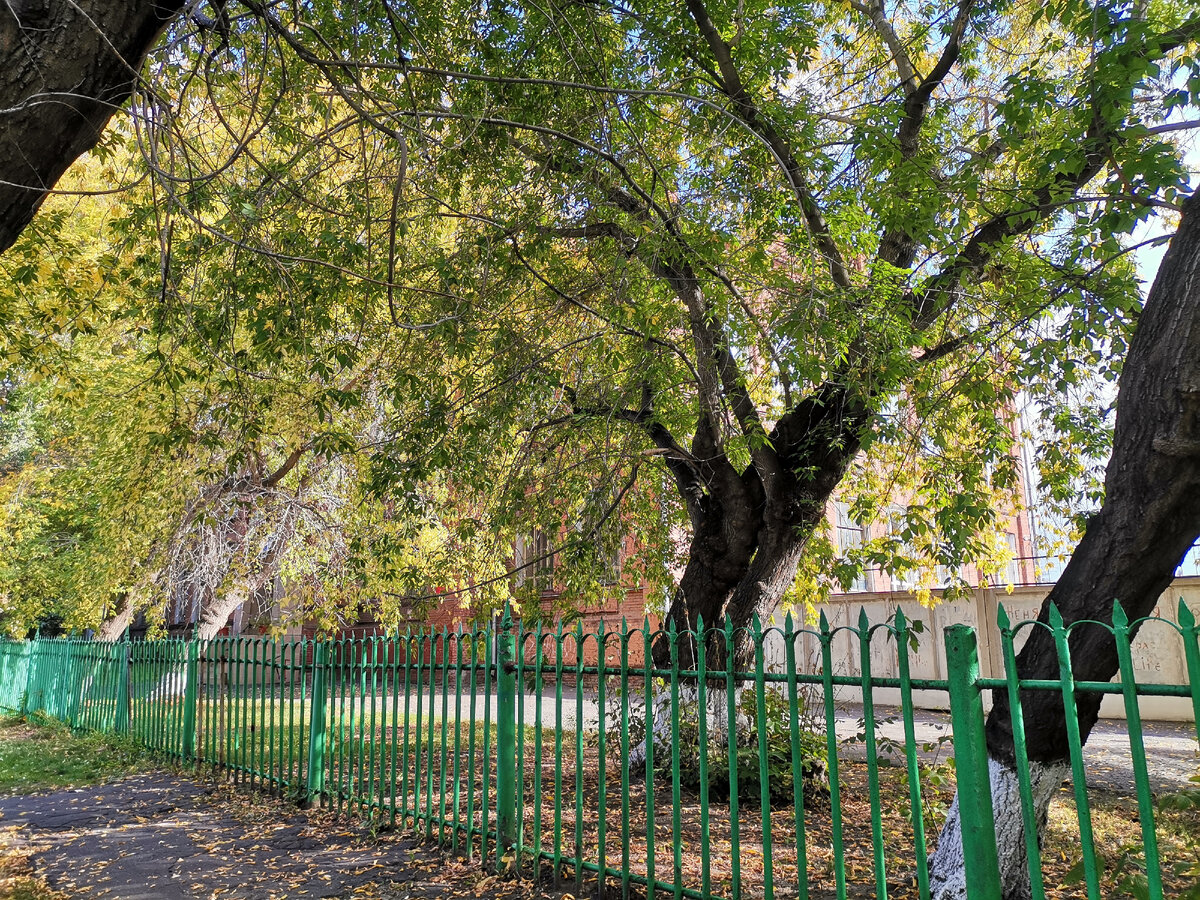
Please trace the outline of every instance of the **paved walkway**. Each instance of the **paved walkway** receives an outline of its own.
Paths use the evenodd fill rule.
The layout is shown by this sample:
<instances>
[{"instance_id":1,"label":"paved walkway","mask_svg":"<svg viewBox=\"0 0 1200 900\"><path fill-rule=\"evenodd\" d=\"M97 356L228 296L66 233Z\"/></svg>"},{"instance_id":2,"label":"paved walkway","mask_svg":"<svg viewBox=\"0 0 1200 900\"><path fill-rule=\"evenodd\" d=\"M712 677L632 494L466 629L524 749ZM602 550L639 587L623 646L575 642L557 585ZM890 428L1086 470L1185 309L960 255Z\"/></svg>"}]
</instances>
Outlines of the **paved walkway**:
<instances>
[{"instance_id":1,"label":"paved walkway","mask_svg":"<svg viewBox=\"0 0 1200 900\"><path fill-rule=\"evenodd\" d=\"M203 900L228 897L237 900L270 900L364 896L355 890L372 884L369 896L422 899L470 893L446 877L441 853L395 834L374 843L346 827L260 798L231 801L231 792L168 773L137 775L116 783L37 796L0 798L0 827L20 826L17 840L30 849L34 871L54 888L72 897L135 900ZM461 879L468 889L483 877L479 870L463 870Z\"/></svg>"},{"instance_id":2,"label":"paved walkway","mask_svg":"<svg viewBox=\"0 0 1200 900\"><path fill-rule=\"evenodd\" d=\"M384 900L420 900L453 896L518 897L528 890L528 883L487 880L473 863L447 861L439 852L400 833L373 842L360 830L326 815L304 813L281 803L166 773L152 773L97 787L0 799L0 828L17 826L17 841L28 846L35 871L54 888L74 897L131 900L272 900L288 898L380 898ZM1191 725L1146 722L1144 732L1155 790L1178 790L1197 769L1195 733ZM1090 787L1132 794L1133 781L1124 722L1100 722L1086 747ZM934 741L949 729L944 714L920 713L917 740ZM856 710L850 708L839 717L838 731L844 738L857 730ZM891 736L903 735L899 717L880 728Z\"/></svg>"},{"instance_id":3,"label":"paved walkway","mask_svg":"<svg viewBox=\"0 0 1200 900\"><path fill-rule=\"evenodd\" d=\"M1175 792L1189 785L1189 778L1196 774L1200 765L1195 727L1190 723L1145 721L1142 729L1151 786L1156 793ZM1136 790L1127 727L1125 720L1101 719L1093 729L1083 750L1088 784L1092 788L1132 795ZM921 744L935 743L950 734L949 714L918 709L914 714L916 740ZM879 734L901 743L905 740L899 708L876 707L876 716L889 721L879 727ZM843 739L858 734L861 707L846 707L839 713L838 734ZM954 755L952 745L946 740L937 751L921 751L920 756L928 760L937 753L943 758ZM861 755L862 749L856 751L851 744L846 753Z\"/></svg>"},{"instance_id":4,"label":"paved walkway","mask_svg":"<svg viewBox=\"0 0 1200 900\"><path fill-rule=\"evenodd\" d=\"M1186 786L1200 765L1196 730L1192 723L1144 721L1142 730L1152 788L1157 792L1177 791ZM1093 730L1084 749L1089 784L1100 789L1132 794L1135 788L1126 722L1118 719L1101 719ZM565 730L574 730L579 708L584 729L593 732L597 727L599 708L594 690L586 690L580 705L573 687L564 690L562 721ZM950 734L949 713L919 709L915 713L915 738L920 745L935 744ZM903 745L904 730L899 708L876 705L879 737ZM854 704L840 703L836 715L836 728L839 739L853 738L861 729L862 707ZM531 691L518 696L526 727L534 724L540 697ZM553 727L555 722L555 694L547 690L540 699L544 727ZM924 759L952 756L953 750L948 740L940 743L938 749L918 753ZM489 699L482 694L476 694L475 717L482 720ZM431 708L440 717L443 700L440 691L435 691L432 708L426 699L425 713ZM863 757L862 745L849 744L841 751L851 757ZM463 694L461 719L469 720L471 695ZM455 719L456 699L452 693L445 704L451 720ZM488 714L494 722L496 711L494 695L491 699Z\"/></svg>"}]
</instances>

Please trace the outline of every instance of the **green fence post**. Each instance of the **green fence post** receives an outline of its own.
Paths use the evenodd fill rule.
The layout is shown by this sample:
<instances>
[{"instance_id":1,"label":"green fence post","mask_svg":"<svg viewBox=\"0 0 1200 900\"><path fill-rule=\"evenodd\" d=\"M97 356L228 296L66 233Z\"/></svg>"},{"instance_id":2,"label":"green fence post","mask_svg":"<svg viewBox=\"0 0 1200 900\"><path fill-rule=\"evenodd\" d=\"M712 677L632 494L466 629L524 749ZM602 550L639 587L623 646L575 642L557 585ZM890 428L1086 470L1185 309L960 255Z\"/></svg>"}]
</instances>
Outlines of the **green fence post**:
<instances>
[{"instance_id":1,"label":"green fence post","mask_svg":"<svg viewBox=\"0 0 1200 900\"><path fill-rule=\"evenodd\" d=\"M20 699L20 716L25 717L29 711L29 702L35 670L35 660L37 655L38 639L36 635L35 638L24 645L24 654L26 658L25 677L25 687Z\"/></svg>"},{"instance_id":2,"label":"green fence post","mask_svg":"<svg viewBox=\"0 0 1200 900\"><path fill-rule=\"evenodd\" d=\"M327 689L326 684L328 664L327 653L327 641L314 642L313 677L310 708L310 717L307 771L307 803L311 805L320 800L325 788L326 714Z\"/></svg>"},{"instance_id":3,"label":"green fence post","mask_svg":"<svg viewBox=\"0 0 1200 900\"><path fill-rule=\"evenodd\" d=\"M1114 600L1112 619L1118 656L1123 698L1125 703L1127 727L1138 802L1148 892L1151 900L1160 900L1164 897L1160 861L1154 819L1154 803L1150 784L1134 670L1128 617L1120 601Z\"/></svg>"},{"instance_id":4,"label":"green fence post","mask_svg":"<svg viewBox=\"0 0 1200 900\"><path fill-rule=\"evenodd\" d=\"M188 644L186 660L182 742L181 755L185 761L195 761L195 746L197 715L198 672L198 640L194 637Z\"/></svg>"},{"instance_id":5,"label":"green fence post","mask_svg":"<svg viewBox=\"0 0 1200 900\"><path fill-rule=\"evenodd\" d=\"M498 637L497 710L497 751L498 755L496 813L499 845L497 849L497 870L502 869L507 852L516 844L516 690L515 640L512 631L513 624L510 611L506 608Z\"/></svg>"},{"instance_id":6,"label":"green fence post","mask_svg":"<svg viewBox=\"0 0 1200 900\"><path fill-rule=\"evenodd\" d=\"M1001 900L1000 880L987 752L981 689L976 685L979 677L978 640L975 631L968 626L954 625L945 629L945 641L956 768L960 826L964 853L967 893L971 900Z\"/></svg>"},{"instance_id":7,"label":"green fence post","mask_svg":"<svg viewBox=\"0 0 1200 900\"><path fill-rule=\"evenodd\" d=\"M1183 641L1188 673L1188 680L1191 687L1195 726L1197 733L1197 741L1200 742L1200 629L1197 625L1195 616L1180 596L1178 607L1178 617Z\"/></svg>"},{"instance_id":8,"label":"green fence post","mask_svg":"<svg viewBox=\"0 0 1200 900\"><path fill-rule=\"evenodd\" d=\"M128 630L119 646L117 656L119 669L115 712L114 717L114 731L119 734L128 734L130 729L130 685L131 647Z\"/></svg>"}]
</instances>

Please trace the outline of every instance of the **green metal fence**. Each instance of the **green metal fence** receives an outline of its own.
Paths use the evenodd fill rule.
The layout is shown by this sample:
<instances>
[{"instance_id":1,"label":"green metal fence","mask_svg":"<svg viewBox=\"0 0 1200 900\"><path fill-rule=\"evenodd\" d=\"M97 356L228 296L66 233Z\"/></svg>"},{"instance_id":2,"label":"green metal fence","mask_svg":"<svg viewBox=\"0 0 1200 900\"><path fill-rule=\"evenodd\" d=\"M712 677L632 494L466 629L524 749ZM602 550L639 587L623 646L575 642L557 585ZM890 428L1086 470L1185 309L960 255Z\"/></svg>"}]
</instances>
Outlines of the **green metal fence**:
<instances>
[{"instance_id":1,"label":"green metal fence","mask_svg":"<svg viewBox=\"0 0 1200 900\"><path fill-rule=\"evenodd\" d=\"M1057 690L1072 710L1077 692L1120 693L1127 713L1150 897L1164 897L1146 758L1140 735L1138 695L1190 697L1200 723L1200 627L1181 600L1177 623L1167 622L1183 639L1190 685L1136 684L1128 631L1119 609L1113 626L1121 663L1120 682L1074 682L1066 655L1059 680L1017 682L1014 645L1025 628L1049 627L1064 651L1069 630L1054 611L1049 625L998 618L1006 678L980 678L976 632L962 625L946 629L947 680L911 678L913 628L900 609L889 622L842 627L797 628L789 616L780 627L698 629L699 634L637 628L529 628L505 618L498 626L414 631L374 637L322 641L237 638L101 643L77 639L0 643L0 710L49 715L79 729L121 733L179 762L215 767L250 785L414 831L496 869L519 868L607 891L695 898L859 896L864 886L881 899L899 882L928 898L926 816L912 692L944 691L951 718L971 898L1000 898L984 733L983 691L1009 692L1025 823L1035 818L1020 711L1021 690ZM1079 836L1088 897L1101 896L1077 722L1070 735ZM903 740L882 739L875 695L883 688L898 693ZM838 703L848 691L862 708L856 752L837 738ZM835 673L833 644L844 633L858 643L858 673ZM902 757L901 798L884 788L880 764L890 748ZM1035 897L1045 897L1037 841L1027 845ZM903 833L884 829L885 807L905 806ZM879 655L892 653L898 678L871 674Z\"/></svg>"}]
</instances>

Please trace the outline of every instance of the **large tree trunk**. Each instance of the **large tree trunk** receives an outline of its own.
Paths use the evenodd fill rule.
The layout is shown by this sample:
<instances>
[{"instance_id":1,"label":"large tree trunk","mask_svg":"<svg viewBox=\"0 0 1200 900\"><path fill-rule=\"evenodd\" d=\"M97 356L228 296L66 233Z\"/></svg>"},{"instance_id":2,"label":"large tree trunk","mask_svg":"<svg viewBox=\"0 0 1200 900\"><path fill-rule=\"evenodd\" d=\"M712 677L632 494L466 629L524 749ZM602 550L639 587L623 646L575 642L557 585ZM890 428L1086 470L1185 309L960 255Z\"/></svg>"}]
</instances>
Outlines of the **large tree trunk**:
<instances>
[{"instance_id":1,"label":"large tree trunk","mask_svg":"<svg viewBox=\"0 0 1200 900\"><path fill-rule=\"evenodd\" d=\"M97 639L103 641L115 641L121 639L131 622L135 612L134 605L129 596L128 592L122 594L114 612L100 624L97 634Z\"/></svg>"},{"instance_id":2,"label":"large tree trunk","mask_svg":"<svg viewBox=\"0 0 1200 900\"><path fill-rule=\"evenodd\" d=\"M69 3L46 0L8 0L0 6L0 168L0 253L9 248L29 222L51 189L73 161L96 144L111 116L129 99L143 60L167 24L185 5L179 0L78 0Z\"/></svg>"},{"instance_id":3,"label":"large tree trunk","mask_svg":"<svg viewBox=\"0 0 1200 900\"><path fill-rule=\"evenodd\" d=\"M666 617L680 633L680 663L687 669L695 662L694 647L686 632L695 630L701 616L706 628L717 628L727 619L736 630L735 663L750 665L754 648L748 632L754 615L773 612L794 579L804 548L823 518L829 500L861 446L861 433L870 418L864 402L851 398L843 388L824 385L780 419L770 435L770 450L762 450L740 474L708 440L708 432L699 428L693 456L705 461L699 479L703 484L703 496L687 496L695 482L679 479L691 515L693 534L686 567ZM727 665L725 641L715 633L709 644L708 665L719 668ZM661 638L653 647L656 666L669 665L669 642Z\"/></svg>"},{"instance_id":4,"label":"large tree trunk","mask_svg":"<svg viewBox=\"0 0 1200 900\"><path fill-rule=\"evenodd\" d=\"M1138 323L1121 376L1113 453L1106 473L1104 505L1088 526L1064 573L1044 603L1038 620L1047 622L1050 604L1056 604L1067 624L1086 619L1110 622L1115 598L1131 620L1148 615L1173 579L1176 568L1200 534L1200 195L1194 194L1186 203L1181 224L1165 256ZM1006 802L1001 795L1016 784L1011 715L1006 693L997 691L987 725L996 810L1009 810L997 822L1005 900L1021 900L1030 896L1019 803ZM1047 789L1039 793L1039 822L1043 823L1051 794L1067 770L1069 755L1061 694L1051 691L1024 691L1021 696L1028 751L1035 782L1044 781ZM1119 671L1115 640L1106 628L1084 624L1072 632L1070 643L1073 672L1078 680L1107 681ZM956 815L950 816L932 866L937 898L965 898ZM1060 666L1051 633L1037 627L1017 658L1019 677L1057 679ZM1101 695L1081 692L1076 707L1084 740L1097 720Z\"/></svg>"},{"instance_id":5,"label":"large tree trunk","mask_svg":"<svg viewBox=\"0 0 1200 900\"><path fill-rule=\"evenodd\" d=\"M193 636L202 642L213 640L237 609L248 601L272 579L269 573L261 573L248 579L237 579L229 590L215 600L205 608L198 622Z\"/></svg>"}]
</instances>

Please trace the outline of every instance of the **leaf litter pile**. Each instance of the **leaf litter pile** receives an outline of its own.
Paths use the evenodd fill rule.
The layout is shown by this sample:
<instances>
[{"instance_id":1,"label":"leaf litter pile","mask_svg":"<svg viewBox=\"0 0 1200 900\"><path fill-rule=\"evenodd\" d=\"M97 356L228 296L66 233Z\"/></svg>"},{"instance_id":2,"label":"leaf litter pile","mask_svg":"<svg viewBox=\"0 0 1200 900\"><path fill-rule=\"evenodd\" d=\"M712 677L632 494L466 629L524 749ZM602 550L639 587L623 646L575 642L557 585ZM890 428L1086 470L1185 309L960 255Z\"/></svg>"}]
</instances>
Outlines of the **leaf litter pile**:
<instances>
[{"instance_id":1,"label":"leaf litter pile","mask_svg":"<svg viewBox=\"0 0 1200 900\"><path fill-rule=\"evenodd\" d=\"M603 817L605 867L620 871L624 852L621 769L615 754L607 754L604 815L600 815L600 757L593 735L587 735L582 764L583 809L577 846L574 735L563 742L561 817L561 866L556 879L552 860L555 844L555 768L553 731L543 732L541 821L535 812L532 729L526 730L521 785L522 854L505 860L508 876L535 877L538 888L565 890L571 895L602 896L595 870L600 854L600 830ZM747 900L764 896L763 820L758 797L741 797L738 815L738 853L734 856L732 819L728 800L709 800L707 833L701 829L700 794L682 788L679 833L681 860L679 880L685 890L700 890L703 874L703 845L707 841L710 888L716 897L734 896L733 859L738 860L741 897ZM1139 896L1144 877L1137 803L1134 796L1093 790L1092 816L1105 896ZM879 755L881 823L888 897L917 900L917 859L907 773L902 759ZM839 763L844 868L848 897L875 897L875 861L868 768L858 747ZM1186 789L1156 810L1166 896L1200 899L1200 793ZM1078 826L1069 782L1052 805L1042 860L1047 897L1065 900L1084 897ZM836 897L836 870L829 800L806 802L805 829L808 895L816 900ZM795 813L790 803L770 810L771 864L775 897L798 897ZM654 870L662 895L671 894L675 876L671 777L660 772L654 781ZM954 791L953 762L922 766L921 789L927 852L932 850ZM644 774L629 775L628 871L644 877L647 870L647 810ZM460 753L456 770L452 751L446 760L446 822L459 822L458 851L465 854L467 753ZM449 824L440 827L442 767L436 754L431 769L412 773L421 786L419 831L426 831L427 778L433 775L433 839L448 847L454 834ZM645 888L610 873L603 894L612 897L645 897ZM376 782L374 788L342 796L348 810L365 794L384 799L383 819L390 813L389 786ZM478 773L475 780L475 828L480 827ZM495 798L489 795L489 830L495 830ZM478 837L470 845L471 858L478 857ZM574 869L577 855L584 861L582 874ZM483 758L476 754L477 774Z\"/></svg>"},{"instance_id":2,"label":"leaf litter pile","mask_svg":"<svg viewBox=\"0 0 1200 900\"><path fill-rule=\"evenodd\" d=\"M450 896L492 897L507 900L538 894L568 898L600 895L595 873L586 869L578 882L572 860L577 855L574 734L563 736L561 866L556 880L550 859L536 865L531 849L536 827L543 851L554 852L554 732L542 732L542 798L540 823L534 809L533 730L527 728L521 779L524 855L503 860L504 873L496 876L494 859L481 866L477 836L468 850L460 829L455 852L439 852L432 844L404 851L401 879L395 869L375 868L378 876L325 896L381 900ZM343 776L330 781L352 787L333 808L299 813L292 802L247 790L244 773L210 791L211 801L254 834L265 836L285 821L301 824L319 856L322 845L336 845L360 857L396 855L385 844L411 844L413 828L390 828L391 774L377 771L373 780L355 772L352 752ZM1136 799L1125 793L1093 791L1093 824L1104 873L1102 885L1104 896L1143 896L1144 879ZM690 891L701 888L703 845L707 841L711 890L716 896L733 896L733 831L728 801L711 799L707 835L701 831L699 794L683 788L680 800L680 883ZM1200 785L1159 799L1156 814L1167 896L1200 899ZM874 897L874 858L867 770L857 746L841 758L839 775L846 879L849 897ZM916 898L916 860L906 771L887 758L880 758L881 823L888 895L897 898ZM1043 856L1048 897L1084 898L1077 823L1068 785L1052 807ZM32 878L30 858L48 848L9 827L0 839L0 900L45 900L62 897ZM806 804L807 883L813 900L835 897L835 870L828 800L817 798ZM762 813L756 798L742 796L738 818L741 897L763 897ZM599 858L601 761L593 734L585 734L580 829L585 867ZM771 811L772 867L776 897L796 897L795 812L786 804ZM655 781L654 863L657 880L671 884L675 876L671 778L660 773ZM614 754L605 759L605 864L620 870L623 851L621 770ZM954 788L951 765L923 765L922 790L927 844L931 847ZM647 866L645 776L629 774L629 871L644 876ZM468 758L465 752L447 755L446 819L462 822L466 808ZM440 812L441 747L431 769L410 767L410 785L420 779L422 815L432 774L435 816ZM306 890L298 892L268 864L265 871L246 870L244 883L276 878L271 897L314 896ZM214 831L193 836L205 846L239 855L255 847ZM605 891L608 897L645 897L645 888L610 874ZM480 823L481 753L477 753L474 789L476 830ZM452 831L434 822L431 835L449 845ZM239 896L237 888L217 888L196 897ZM85 871L78 871L75 884L100 888ZM489 829L495 828L495 799L489 796ZM374 810L360 806L365 794L373 798ZM427 832L424 815L415 830ZM377 736L391 739L390 727Z\"/></svg>"}]
</instances>

